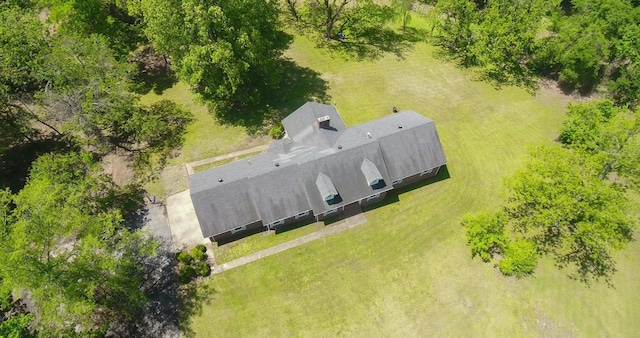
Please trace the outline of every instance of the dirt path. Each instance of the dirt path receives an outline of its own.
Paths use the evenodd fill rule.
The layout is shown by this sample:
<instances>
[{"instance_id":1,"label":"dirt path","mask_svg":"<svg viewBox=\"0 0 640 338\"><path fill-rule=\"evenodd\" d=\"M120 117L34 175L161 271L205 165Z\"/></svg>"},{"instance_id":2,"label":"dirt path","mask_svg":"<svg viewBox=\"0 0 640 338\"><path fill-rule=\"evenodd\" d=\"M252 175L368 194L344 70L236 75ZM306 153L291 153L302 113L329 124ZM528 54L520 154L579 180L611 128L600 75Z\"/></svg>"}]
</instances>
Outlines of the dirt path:
<instances>
[{"instance_id":1,"label":"dirt path","mask_svg":"<svg viewBox=\"0 0 640 338\"><path fill-rule=\"evenodd\" d=\"M333 225L313 233L273 247L245 256L220 265L215 266L212 271L212 275L218 274L223 272L275 254L325 237L345 231L366 222L366 218L364 213L357 213Z\"/></svg>"}]
</instances>

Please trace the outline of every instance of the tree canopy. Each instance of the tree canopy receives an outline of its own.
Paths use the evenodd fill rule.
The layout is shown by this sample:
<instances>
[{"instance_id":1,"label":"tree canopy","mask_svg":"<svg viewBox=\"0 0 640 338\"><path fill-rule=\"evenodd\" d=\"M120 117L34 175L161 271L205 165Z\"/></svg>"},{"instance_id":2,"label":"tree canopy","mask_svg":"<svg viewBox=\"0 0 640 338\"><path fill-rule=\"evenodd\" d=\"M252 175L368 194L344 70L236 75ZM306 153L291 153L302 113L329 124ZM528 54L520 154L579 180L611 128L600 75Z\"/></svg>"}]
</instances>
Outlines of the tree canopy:
<instances>
[{"instance_id":1,"label":"tree canopy","mask_svg":"<svg viewBox=\"0 0 640 338\"><path fill-rule=\"evenodd\" d=\"M171 55L179 78L191 85L193 89L214 114L225 121L237 121L243 119L264 100L271 87L279 85L281 76L279 61L290 40L290 36L281 31L278 25L279 12L275 2L267 0L230 0L220 1L196 0L143 0L141 5L146 35L158 51Z\"/></svg>"},{"instance_id":2,"label":"tree canopy","mask_svg":"<svg viewBox=\"0 0 640 338\"><path fill-rule=\"evenodd\" d=\"M21 192L12 198L13 209L5 202L2 206L2 226L3 240L0 244L0 256L3 263L0 269L0 277L5 285L14 290L22 290L28 292L35 302L38 310L37 328L42 334L61 335L75 330L104 332L112 321L118 318L130 318L145 307L145 296L141 287L143 280L143 272L140 260L149 255L153 255L157 245L140 232L131 232L123 227L121 211L113 208L109 199L114 197L114 191L118 189L107 177L96 173L96 167L89 154L72 153L67 155L46 155L39 158L33 165L28 183Z\"/></svg>"}]
</instances>

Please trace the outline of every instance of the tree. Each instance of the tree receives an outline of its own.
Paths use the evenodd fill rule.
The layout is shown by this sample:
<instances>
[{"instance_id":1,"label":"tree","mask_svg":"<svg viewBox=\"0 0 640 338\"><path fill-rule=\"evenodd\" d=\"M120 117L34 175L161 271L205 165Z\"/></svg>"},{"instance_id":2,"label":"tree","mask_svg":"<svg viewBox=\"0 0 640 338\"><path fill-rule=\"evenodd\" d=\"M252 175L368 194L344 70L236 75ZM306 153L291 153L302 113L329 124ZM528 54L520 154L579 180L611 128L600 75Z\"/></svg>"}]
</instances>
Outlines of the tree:
<instances>
[{"instance_id":1,"label":"tree","mask_svg":"<svg viewBox=\"0 0 640 338\"><path fill-rule=\"evenodd\" d=\"M608 278L615 270L615 263L611 252L624 248L632 238L636 220L630 217L629 201L623 189L618 185L598 179L599 169L597 165L573 151L559 147L542 147L533 151L530 160L525 164L525 168L516 173L507 183L510 193L506 210L513 224L515 233L521 238L533 241L538 252L552 255L561 267L574 266L577 270L571 275L585 282L591 279Z\"/></svg>"},{"instance_id":2,"label":"tree","mask_svg":"<svg viewBox=\"0 0 640 338\"><path fill-rule=\"evenodd\" d=\"M625 108L615 106L612 101L605 100L597 102L570 105L567 115L560 134L560 140L568 147L585 153L599 163L601 167L599 175L600 180L607 179L612 171L636 183L640 180L640 110L635 112Z\"/></svg>"},{"instance_id":3,"label":"tree","mask_svg":"<svg viewBox=\"0 0 640 338\"><path fill-rule=\"evenodd\" d=\"M145 33L158 51L171 54L179 78L191 85L193 89L215 115L226 121L236 121L241 120L254 112L271 88L279 84L281 75L278 61L290 42L290 37L278 29L278 20L279 12L275 2L267 0L227 0L221 1L199 0L143 0L142 8L145 22Z\"/></svg>"},{"instance_id":4,"label":"tree","mask_svg":"<svg viewBox=\"0 0 640 338\"><path fill-rule=\"evenodd\" d=\"M115 187L106 177L96 174L97 169L89 154L72 153L68 155L45 155L34 162L28 184L13 200L15 206L10 213L6 213L7 207L5 202L5 222L1 223L3 236L0 240L0 257L3 263L0 267L0 277L5 285L14 290L24 290L30 294L36 305L38 317L36 327L42 334L55 336L68 334L78 330L86 333L104 332L113 321L131 319L146 306L146 297L141 287L145 278L141 262L155 253L156 244L139 231L131 232L123 228L121 213L106 199Z\"/></svg>"},{"instance_id":5,"label":"tree","mask_svg":"<svg viewBox=\"0 0 640 338\"><path fill-rule=\"evenodd\" d=\"M442 0L437 2L435 9L438 20L434 28L435 30L434 35L436 43L458 57L461 61L463 65L472 65L476 62L471 49L473 43L473 33L472 28L479 23L480 17L478 12L476 12L476 4L468 0Z\"/></svg>"},{"instance_id":6,"label":"tree","mask_svg":"<svg viewBox=\"0 0 640 338\"><path fill-rule=\"evenodd\" d=\"M574 0L571 15L565 16L555 16L552 28L555 34L549 35L546 42L550 46L549 51L552 55L549 59L550 65L558 71L559 79L566 84L578 89L590 90L596 86L602 79L606 79L621 71L626 72L627 66L633 62L632 55L623 53L621 41L631 38L638 25L638 21L634 17L634 9L628 1L620 0ZM627 90L613 88L620 95ZM618 85L625 86L626 82L622 80ZM636 17L639 10L635 9Z\"/></svg>"},{"instance_id":7,"label":"tree","mask_svg":"<svg viewBox=\"0 0 640 338\"><path fill-rule=\"evenodd\" d=\"M520 278L533 274L537 266L538 256L533 242L523 239L518 239L508 244L505 249L505 257L499 262L499 269L504 275L513 276Z\"/></svg>"},{"instance_id":8,"label":"tree","mask_svg":"<svg viewBox=\"0 0 640 338\"><path fill-rule=\"evenodd\" d=\"M508 242L505 236L505 229L508 219L504 213L500 212L493 214L481 213L464 215L462 219L462 225L465 227L468 243L471 249L472 257L479 256L485 262L489 262L495 254L501 254L504 250Z\"/></svg>"},{"instance_id":9,"label":"tree","mask_svg":"<svg viewBox=\"0 0 640 338\"><path fill-rule=\"evenodd\" d=\"M120 9L119 4L122 8L128 6L120 0L40 0L40 5L50 10L49 21L55 24L59 32L65 35L69 34L87 37L93 35L99 35L107 40L110 48L115 52L115 56L120 60L124 59L139 40L140 33L134 17L128 16L125 10Z\"/></svg>"},{"instance_id":10,"label":"tree","mask_svg":"<svg viewBox=\"0 0 640 338\"><path fill-rule=\"evenodd\" d=\"M411 22L411 12L414 2L411 0L392 0L392 6L402 26L403 32L406 30L406 26Z\"/></svg>"},{"instance_id":11,"label":"tree","mask_svg":"<svg viewBox=\"0 0 640 338\"><path fill-rule=\"evenodd\" d=\"M40 104L45 108L45 117L61 126L63 132L74 137L77 142L104 155L116 148L124 150L133 157L136 168L148 171L148 166L154 163L163 164L170 151L180 146L187 126L192 120L192 114L176 103L164 100L148 106L139 104L139 97L129 92L132 85L130 79L131 65L119 62L113 55L105 40L97 35L87 39L68 36L56 41L52 52L55 57L48 60L48 72L49 86L39 94Z\"/></svg>"},{"instance_id":12,"label":"tree","mask_svg":"<svg viewBox=\"0 0 640 338\"><path fill-rule=\"evenodd\" d=\"M482 69L482 73L489 79L502 84L514 84L529 87L536 86L533 82L535 75L529 64L535 55L537 48L537 36L542 18L547 6L547 2L543 0L530 1L524 0L489 0L481 15L481 23L471 28L474 38L474 42L470 49L477 63Z\"/></svg>"}]
</instances>

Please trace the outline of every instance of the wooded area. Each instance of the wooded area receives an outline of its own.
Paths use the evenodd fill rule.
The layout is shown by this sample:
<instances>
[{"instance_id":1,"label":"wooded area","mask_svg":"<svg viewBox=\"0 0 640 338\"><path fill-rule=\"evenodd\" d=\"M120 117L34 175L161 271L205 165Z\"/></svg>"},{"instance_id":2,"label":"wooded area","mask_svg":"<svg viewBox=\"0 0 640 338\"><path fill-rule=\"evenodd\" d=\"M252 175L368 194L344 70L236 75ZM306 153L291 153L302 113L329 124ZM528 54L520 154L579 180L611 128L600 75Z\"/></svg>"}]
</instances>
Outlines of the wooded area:
<instances>
[{"instance_id":1,"label":"wooded area","mask_svg":"<svg viewBox=\"0 0 640 338\"><path fill-rule=\"evenodd\" d=\"M157 68L187 84L218 121L258 131L280 119L290 105L310 95L298 86L308 73L283 56L295 34L310 37L322 48L356 60L373 59L388 52L401 56L408 43L424 40L440 47L440 55L472 69L494 86L522 86L535 93L540 79L556 80L565 91L599 98L593 102L570 105L557 145L535 148L523 169L507 181L509 196L499 212L468 215L463 219L472 253L487 261L501 257L498 265L503 274L521 277L534 273L539 256L550 255L576 279L586 282L609 278L615 271L614 251L622 249L632 240L638 217L627 192L639 190L640 178L640 2L633 0L526 1L522 0L441 0L377 2L370 0L82 0L14 0L0 3L0 156L3 172L0 200L0 336L100 336L130 327L147 309L163 253L157 242L139 231L144 184L156 178L173 152L180 148L192 115L184 106L165 99L153 104L141 104L142 88L149 79L143 53L153 55ZM98 165L106 155L127 156L136 171L132 183L117 185ZM430 29L411 28L411 16L428 16ZM26 302L36 310L26 310Z\"/></svg>"}]
</instances>

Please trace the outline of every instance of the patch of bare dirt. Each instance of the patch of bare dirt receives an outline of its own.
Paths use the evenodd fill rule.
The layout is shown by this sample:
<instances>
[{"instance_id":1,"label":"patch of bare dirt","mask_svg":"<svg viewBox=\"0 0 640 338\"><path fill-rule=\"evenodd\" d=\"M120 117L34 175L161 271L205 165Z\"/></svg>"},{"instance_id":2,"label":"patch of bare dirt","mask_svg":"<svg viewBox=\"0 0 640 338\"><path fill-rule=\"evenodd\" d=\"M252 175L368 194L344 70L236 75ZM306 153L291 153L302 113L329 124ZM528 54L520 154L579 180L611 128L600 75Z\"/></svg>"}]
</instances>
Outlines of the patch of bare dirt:
<instances>
[{"instance_id":1,"label":"patch of bare dirt","mask_svg":"<svg viewBox=\"0 0 640 338\"><path fill-rule=\"evenodd\" d=\"M134 172L131 161L127 156L119 154L107 154L102 160L102 166L104 170L105 174L110 175L115 183L120 186L123 186L130 183L134 181Z\"/></svg>"}]
</instances>

